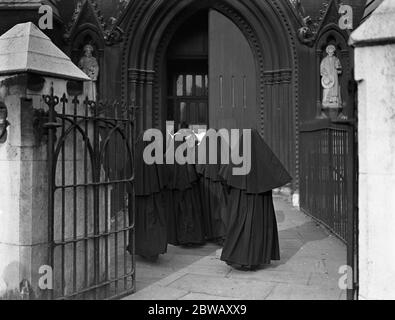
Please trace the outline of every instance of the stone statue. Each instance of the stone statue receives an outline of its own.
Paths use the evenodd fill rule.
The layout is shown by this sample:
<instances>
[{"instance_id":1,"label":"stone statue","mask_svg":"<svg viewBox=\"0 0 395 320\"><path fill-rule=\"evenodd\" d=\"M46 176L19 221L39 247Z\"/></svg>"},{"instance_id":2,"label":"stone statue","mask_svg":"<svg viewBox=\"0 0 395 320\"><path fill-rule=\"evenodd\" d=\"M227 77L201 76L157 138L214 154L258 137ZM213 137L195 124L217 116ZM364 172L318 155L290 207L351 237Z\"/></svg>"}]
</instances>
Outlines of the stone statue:
<instances>
[{"instance_id":1,"label":"stone statue","mask_svg":"<svg viewBox=\"0 0 395 320\"><path fill-rule=\"evenodd\" d=\"M80 69L90 77L92 81L91 83L87 83L84 87L84 93L88 96L90 100L96 100L97 93L96 84L98 78L99 72L99 65L97 59L93 55L94 48L91 44L86 44L83 49L84 54L80 60L78 65Z\"/></svg>"},{"instance_id":2,"label":"stone statue","mask_svg":"<svg viewBox=\"0 0 395 320\"><path fill-rule=\"evenodd\" d=\"M341 87L340 86L339 75L342 74L342 66L340 61L335 55L336 49L334 45L330 45L326 48L327 56L323 60L321 64L321 74L322 78L321 82L323 89L323 97L322 104L324 109L341 109L342 107Z\"/></svg>"}]
</instances>

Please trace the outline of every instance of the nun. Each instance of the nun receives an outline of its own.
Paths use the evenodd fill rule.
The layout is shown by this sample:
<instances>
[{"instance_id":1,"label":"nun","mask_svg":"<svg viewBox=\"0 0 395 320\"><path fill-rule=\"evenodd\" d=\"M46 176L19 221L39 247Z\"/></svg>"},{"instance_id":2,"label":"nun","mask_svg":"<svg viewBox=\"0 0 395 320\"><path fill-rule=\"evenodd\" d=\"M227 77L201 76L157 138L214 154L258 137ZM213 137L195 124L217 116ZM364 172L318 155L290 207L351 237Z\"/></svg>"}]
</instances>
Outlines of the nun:
<instances>
[{"instance_id":1,"label":"nun","mask_svg":"<svg viewBox=\"0 0 395 320\"><path fill-rule=\"evenodd\" d=\"M226 235L227 205L227 191L219 174L221 166L221 144L226 143L223 139L219 139L216 135L216 140L211 140L209 135L205 135L199 144L198 149L198 155L202 154L204 152L205 163L199 163L199 156L197 160L196 170L200 177L199 182L201 192L203 211L203 220L206 240L218 243L218 244L222 245ZM211 152L215 152L214 160L212 164L209 160L213 158ZM216 143L215 149L210 143Z\"/></svg>"},{"instance_id":2,"label":"nun","mask_svg":"<svg viewBox=\"0 0 395 320\"><path fill-rule=\"evenodd\" d=\"M280 260L280 253L277 222L273 203L272 190L289 183L292 179L286 170L267 144L256 130L252 130L250 138L244 141L243 136L239 138L239 143L234 145L238 150L251 151L250 171L243 175L234 175L234 169L238 167L232 163L221 167L220 175L225 182L229 189L228 206L229 219L226 238L221 257L228 265L241 270L255 270L276 260Z\"/></svg>"},{"instance_id":3,"label":"nun","mask_svg":"<svg viewBox=\"0 0 395 320\"><path fill-rule=\"evenodd\" d=\"M199 177L196 171L195 165L191 161L181 165L179 159L177 159L176 150L184 149L183 157L186 158L190 148L194 149L196 139L194 133L188 129L182 129L175 134L170 143L171 148L166 151L166 165L163 166L164 172L165 189L163 193L165 196L165 209L167 213L167 217L168 243L177 246L188 246L203 245L205 242L203 220L203 211L199 186ZM169 161L170 157L175 161ZM168 163L174 162L173 165ZM193 151L189 154L193 155Z\"/></svg>"},{"instance_id":4,"label":"nun","mask_svg":"<svg viewBox=\"0 0 395 320\"><path fill-rule=\"evenodd\" d=\"M137 141L135 149L135 197L136 201L135 210L135 250L136 254L153 261L157 259L162 254L167 253L167 225L166 212L164 208L164 200L162 191L164 187L163 178L157 164L147 165L143 158L144 150L149 143L143 140L143 135L140 135Z\"/></svg>"}]
</instances>

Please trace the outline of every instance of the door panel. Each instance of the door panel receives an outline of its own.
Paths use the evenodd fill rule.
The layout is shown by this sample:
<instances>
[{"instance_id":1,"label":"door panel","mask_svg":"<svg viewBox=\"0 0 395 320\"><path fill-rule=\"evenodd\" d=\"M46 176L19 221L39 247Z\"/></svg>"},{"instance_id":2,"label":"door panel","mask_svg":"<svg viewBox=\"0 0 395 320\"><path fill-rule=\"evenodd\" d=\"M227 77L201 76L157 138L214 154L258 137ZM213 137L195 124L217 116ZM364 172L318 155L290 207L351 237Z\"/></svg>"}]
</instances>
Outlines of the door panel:
<instances>
[{"instance_id":1,"label":"door panel","mask_svg":"<svg viewBox=\"0 0 395 320\"><path fill-rule=\"evenodd\" d=\"M169 65L170 76L169 77L169 86L167 112L167 121L174 121L177 131L182 125L195 126L202 126L207 127L208 121L208 71L207 60L191 60L181 60L173 61Z\"/></svg>"},{"instance_id":2,"label":"door panel","mask_svg":"<svg viewBox=\"0 0 395 320\"><path fill-rule=\"evenodd\" d=\"M257 128L258 124L257 91L257 76L254 56L249 44L239 28L229 19L220 13L214 10L210 10L209 15L209 85L210 89L209 100L209 111L210 127L231 129L234 128Z\"/></svg>"}]
</instances>

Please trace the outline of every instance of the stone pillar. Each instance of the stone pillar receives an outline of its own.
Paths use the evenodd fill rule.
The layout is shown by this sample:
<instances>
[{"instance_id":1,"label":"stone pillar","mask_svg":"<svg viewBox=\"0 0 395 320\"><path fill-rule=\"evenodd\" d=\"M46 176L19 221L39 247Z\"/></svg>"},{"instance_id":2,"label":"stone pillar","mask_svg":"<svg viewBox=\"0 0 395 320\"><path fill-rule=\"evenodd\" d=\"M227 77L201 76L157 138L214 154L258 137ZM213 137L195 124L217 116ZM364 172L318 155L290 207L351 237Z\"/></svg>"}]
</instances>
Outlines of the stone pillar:
<instances>
[{"instance_id":1,"label":"stone pillar","mask_svg":"<svg viewBox=\"0 0 395 320\"><path fill-rule=\"evenodd\" d=\"M45 293L38 288L40 267L48 264L48 178L46 137L40 125L40 110L45 110L45 105L42 99L42 94L49 92L49 87L53 84L57 95L66 91L66 82L51 78L33 77L27 74L22 75L0 77L0 99L7 108L9 125L6 142L0 144L0 281L2 285L2 296L9 299L18 299L25 298L34 299L45 298ZM20 285L24 281L25 286L24 295L22 295Z\"/></svg>"},{"instance_id":2,"label":"stone pillar","mask_svg":"<svg viewBox=\"0 0 395 320\"><path fill-rule=\"evenodd\" d=\"M32 22L16 25L0 37L0 100L2 108L7 110L9 126L6 135L0 140L0 299L33 299L48 298L49 292L39 287L40 267L48 265L49 242L48 233L48 177L47 142L43 125L46 121L45 113L48 109L43 100L43 94L49 94L51 86L54 90L54 94L60 97L67 91L67 81L90 81L89 77L76 67L66 55L40 30Z\"/></svg>"},{"instance_id":3,"label":"stone pillar","mask_svg":"<svg viewBox=\"0 0 395 320\"><path fill-rule=\"evenodd\" d=\"M359 299L395 299L395 252L394 248L395 240L395 149L395 0L386 0L372 15L369 19L354 32L351 37L351 44L355 46L355 77L359 84L359 104L358 108L359 128L359 159L360 163L359 174Z\"/></svg>"},{"instance_id":4,"label":"stone pillar","mask_svg":"<svg viewBox=\"0 0 395 320\"><path fill-rule=\"evenodd\" d=\"M23 77L0 79L1 100L8 109L8 120L10 124L6 141L0 145L0 262L0 277L2 296L11 299L20 299L19 286L22 280L26 279L32 282L32 268L38 271L37 260L40 256L45 261L45 250L42 245L48 242L45 238L46 232L41 232L46 228L45 187L46 176L43 171L42 150L39 146L35 147L33 131L33 113L32 100L26 99L24 94ZM34 194L30 191L35 188ZM34 227L36 232L32 232Z\"/></svg>"}]
</instances>

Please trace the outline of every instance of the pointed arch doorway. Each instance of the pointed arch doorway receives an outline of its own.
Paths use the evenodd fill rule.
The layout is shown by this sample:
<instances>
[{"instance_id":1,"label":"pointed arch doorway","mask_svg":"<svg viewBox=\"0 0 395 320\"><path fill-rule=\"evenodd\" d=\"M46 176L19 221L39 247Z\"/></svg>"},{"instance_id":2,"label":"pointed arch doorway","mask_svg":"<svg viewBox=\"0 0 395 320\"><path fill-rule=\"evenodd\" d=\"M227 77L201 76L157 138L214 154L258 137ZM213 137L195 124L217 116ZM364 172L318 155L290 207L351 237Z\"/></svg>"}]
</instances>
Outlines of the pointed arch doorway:
<instances>
[{"instance_id":1,"label":"pointed arch doorway","mask_svg":"<svg viewBox=\"0 0 395 320\"><path fill-rule=\"evenodd\" d=\"M298 190L298 149L299 143L298 124L298 70L296 46L290 27L285 8L276 2L255 0L248 1L232 0L165 0L150 6L139 5L128 13L130 24L125 28L128 39L124 47L123 90L124 98L141 106L138 132L154 127L164 130L169 119L181 124L180 120L184 120L187 124L204 124L216 128L257 128L294 178L294 190ZM177 80L184 85L177 96ZM207 93L200 89L200 80L204 90L207 84ZM208 82L203 81L207 72Z\"/></svg>"},{"instance_id":2,"label":"pointed arch doorway","mask_svg":"<svg viewBox=\"0 0 395 320\"><path fill-rule=\"evenodd\" d=\"M231 0L168 0L156 2L150 6L137 5L129 12L130 24L125 28L128 39L124 47L123 90L124 98L140 106L139 126L138 131L155 128L165 129L167 121L174 121L179 128L183 123L189 126L205 126L215 128L257 128L280 158L297 181L297 159L296 155L297 135L297 75L296 50L292 50L292 37L284 21L284 15L280 13L282 9L270 1L253 0L249 1ZM171 272L177 271L180 266L172 266Z\"/></svg>"},{"instance_id":3,"label":"pointed arch doorway","mask_svg":"<svg viewBox=\"0 0 395 320\"><path fill-rule=\"evenodd\" d=\"M201 10L179 28L173 37L167 50L167 82L163 85L167 86L166 122L174 122L176 130L184 126L204 128L227 129L259 128L259 111L257 98L257 71L253 53L247 40L237 26L228 18L215 10Z\"/></svg>"}]
</instances>

